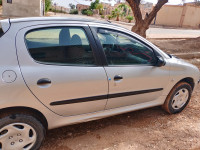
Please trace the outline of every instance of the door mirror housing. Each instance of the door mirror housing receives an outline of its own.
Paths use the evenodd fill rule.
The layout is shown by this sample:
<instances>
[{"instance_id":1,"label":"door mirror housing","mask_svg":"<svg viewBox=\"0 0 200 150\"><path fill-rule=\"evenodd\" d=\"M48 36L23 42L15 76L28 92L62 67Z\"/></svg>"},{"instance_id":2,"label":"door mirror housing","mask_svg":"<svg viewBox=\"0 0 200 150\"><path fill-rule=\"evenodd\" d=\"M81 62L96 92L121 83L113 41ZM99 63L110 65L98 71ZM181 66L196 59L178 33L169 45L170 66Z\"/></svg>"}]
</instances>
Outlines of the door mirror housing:
<instances>
[{"instance_id":1,"label":"door mirror housing","mask_svg":"<svg viewBox=\"0 0 200 150\"><path fill-rule=\"evenodd\" d=\"M156 65L157 67L161 67L165 65L166 63L164 59L162 58L164 57L158 56L157 57L157 61Z\"/></svg>"}]
</instances>

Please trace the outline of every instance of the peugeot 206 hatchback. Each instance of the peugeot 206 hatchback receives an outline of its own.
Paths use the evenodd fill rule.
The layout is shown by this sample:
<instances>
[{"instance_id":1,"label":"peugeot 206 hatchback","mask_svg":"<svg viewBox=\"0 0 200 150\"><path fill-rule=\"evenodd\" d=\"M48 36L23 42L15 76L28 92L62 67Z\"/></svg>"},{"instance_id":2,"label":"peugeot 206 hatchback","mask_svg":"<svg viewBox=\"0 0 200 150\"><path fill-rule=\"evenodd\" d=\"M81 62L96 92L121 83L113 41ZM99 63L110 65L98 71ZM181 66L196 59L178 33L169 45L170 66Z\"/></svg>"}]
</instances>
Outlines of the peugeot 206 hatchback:
<instances>
[{"instance_id":1,"label":"peugeot 206 hatchback","mask_svg":"<svg viewBox=\"0 0 200 150\"><path fill-rule=\"evenodd\" d=\"M6 150L39 149L44 138L47 129L51 129L71 124L93 120L118 114L146 108L160 105L170 114L181 112L187 105L191 97L192 92L198 84L200 75L198 68L173 56L166 54L145 39L134 33L124 28L112 24L108 22L99 22L88 20L65 18L50 18L43 18L9 19L0 21L0 73L1 77L0 82L0 149Z\"/></svg>"}]
</instances>

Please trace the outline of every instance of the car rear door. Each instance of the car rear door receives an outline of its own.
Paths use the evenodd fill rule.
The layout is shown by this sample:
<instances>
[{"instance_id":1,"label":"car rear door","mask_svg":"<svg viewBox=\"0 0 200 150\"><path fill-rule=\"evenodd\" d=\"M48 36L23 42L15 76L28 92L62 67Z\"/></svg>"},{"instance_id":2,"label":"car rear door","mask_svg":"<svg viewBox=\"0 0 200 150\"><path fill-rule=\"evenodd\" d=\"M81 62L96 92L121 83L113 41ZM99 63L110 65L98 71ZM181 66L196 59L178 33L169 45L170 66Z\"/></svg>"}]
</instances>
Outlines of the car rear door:
<instances>
[{"instance_id":1,"label":"car rear door","mask_svg":"<svg viewBox=\"0 0 200 150\"><path fill-rule=\"evenodd\" d=\"M120 31L109 28L93 28L93 33L96 38L100 40L98 44L103 51L107 61L105 67L109 82L109 90L108 101L106 109L110 109L125 106L139 104L154 101L158 101L163 99L163 90L167 85L169 81L169 66L167 63L165 66L159 67L155 66L157 60L155 52L147 44L128 34Z\"/></svg>"},{"instance_id":2,"label":"car rear door","mask_svg":"<svg viewBox=\"0 0 200 150\"><path fill-rule=\"evenodd\" d=\"M94 112L104 110L107 101L108 87L107 77L104 69L101 65L98 54L94 39L87 25L73 24L68 25L66 24L56 24L52 25L43 25L28 27L20 30L16 37L16 45L20 68L24 79L27 86L37 99L51 110L60 115L65 116L77 115L81 114Z\"/></svg>"}]
</instances>

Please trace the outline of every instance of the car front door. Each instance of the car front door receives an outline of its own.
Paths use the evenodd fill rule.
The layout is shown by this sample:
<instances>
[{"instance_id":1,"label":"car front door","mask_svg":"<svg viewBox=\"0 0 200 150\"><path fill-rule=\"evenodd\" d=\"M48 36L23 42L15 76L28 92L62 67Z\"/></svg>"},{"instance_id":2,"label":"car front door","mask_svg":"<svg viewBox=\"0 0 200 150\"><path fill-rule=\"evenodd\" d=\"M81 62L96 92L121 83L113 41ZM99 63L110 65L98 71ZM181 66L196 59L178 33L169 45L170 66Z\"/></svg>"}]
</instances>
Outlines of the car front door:
<instances>
[{"instance_id":1,"label":"car front door","mask_svg":"<svg viewBox=\"0 0 200 150\"><path fill-rule=\"evenodd\" d=\"M105 68L108 77L109 83L109 90L108 101L106 109L110 109L125 106L139 104L152 101L159 99L162 95L163 90L167 85L169 81L169 68L167 65L160 67L156 67L157 58L155 52L148 45L132 36L122 32L116 30L99 28L100 29L93 29L94 33L99 40L99 44L103 50L107 61L107 65Z\"/></svg>"},{"instance_id":2,"label":"car front door","mask_svg":"<svg viewBox=\"0 0 200 150\"><path fill-rule=\"evenodd\" d=\"M22 74L26 84L30 90L36 97L40 101L51 110L60 115L65 116L77 115L81 114L94 112L104 110L107 101L108 87L107 77L104 68L101 66L96 53L96 49L94 40L88 26L84 25L57 25L43 25L35 27L28 27L20 30L16 38L17 53Z\"/></svg>"}]
</instances>

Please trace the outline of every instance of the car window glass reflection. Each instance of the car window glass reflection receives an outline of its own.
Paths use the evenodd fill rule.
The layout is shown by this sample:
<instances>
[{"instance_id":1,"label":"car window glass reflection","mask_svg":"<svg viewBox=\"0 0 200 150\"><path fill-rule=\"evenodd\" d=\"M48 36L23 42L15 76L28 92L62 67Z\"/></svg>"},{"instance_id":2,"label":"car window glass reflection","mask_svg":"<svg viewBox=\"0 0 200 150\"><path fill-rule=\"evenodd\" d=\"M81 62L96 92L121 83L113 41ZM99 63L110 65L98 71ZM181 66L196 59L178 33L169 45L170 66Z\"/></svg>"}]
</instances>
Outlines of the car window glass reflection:
<instances>
[{"instance_id":1,"label":"car window glass reflection","mask_svg":"<svg viewBox=\"0 0 200 150\"><path fill-rule=\"evenodd\" d=\"M82 28L74 27L57 27L53 28L46 28L33 30L27 33L25 39L27 47L31 55L36 61L50 63L58 64L81 65L94 65L95 61L93 55L87 36L85 32Z\"/></svg>"},{"instance_id":2,"label":"car window glass reflection","mask_svg":"<svg viewBox=\"0 0 200 150\"><path fill-rule=\"evenodd\" d=\"M142 64L146 64L150 65L154 64L156 60L155 59L153 51L148 47L135 39L129 37L120 33L115 32L106 30L100 29L98 33L98 36L102 45L104 51L109 65L127 65Z\"/></svg>"}]
</instances>

